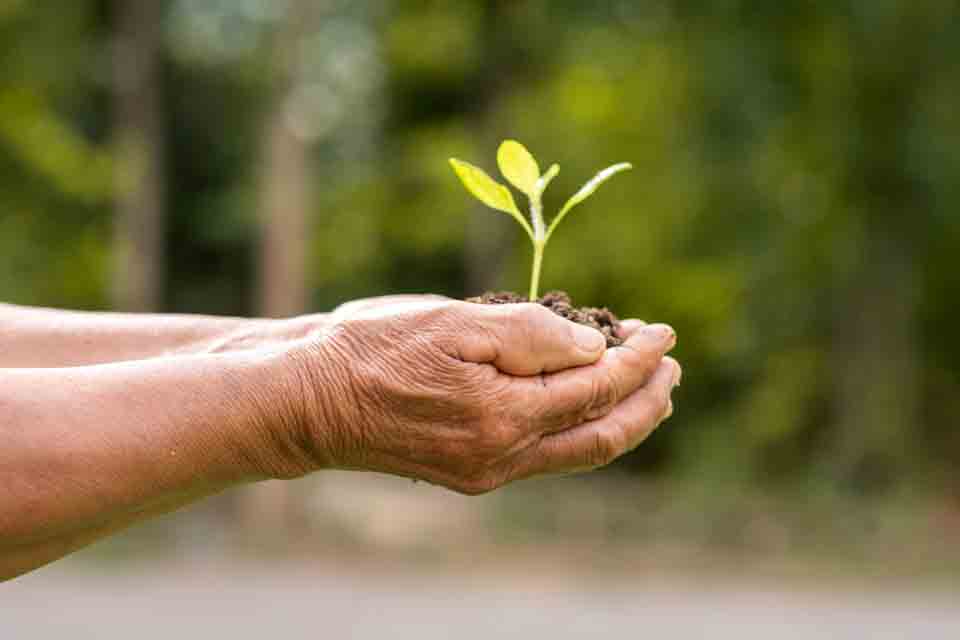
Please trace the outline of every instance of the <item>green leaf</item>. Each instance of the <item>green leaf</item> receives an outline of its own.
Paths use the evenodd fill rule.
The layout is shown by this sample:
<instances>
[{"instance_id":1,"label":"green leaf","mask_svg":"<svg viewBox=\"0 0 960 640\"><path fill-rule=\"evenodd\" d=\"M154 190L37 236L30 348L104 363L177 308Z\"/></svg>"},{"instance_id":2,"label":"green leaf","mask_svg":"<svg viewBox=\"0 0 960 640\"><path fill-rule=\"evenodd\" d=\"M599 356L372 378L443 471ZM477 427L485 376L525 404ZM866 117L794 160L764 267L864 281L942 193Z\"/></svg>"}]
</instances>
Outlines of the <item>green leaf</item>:
<instances>
[{"instance_id":1,"label":"green leaf","mask_svg":"<svg viewBox=\"0 0 960 640\"><path fill-rule=\"evenodd\" d=\"M558 174L560 169L558 164L553 164L547 171L537 182L536 189L538 195L542 196L543 193L552 181Z\"/></svg>"},{"instance_id":2,"label":"green leaf","mask_svg":"<svg viewBox=\"0 0 960 640\"><path fill-rule=\"evenodd\" d=\"M540 172L538 164L530 152L519 142L512 140L506 140L500 145L497 155L497 161L501 172L507 180L523 193L529 196L535 193L537 183L540 177Z\"/></svg>"},{"instance_id":3,"label":"green leaf","mask_svg":"<svg viewBox=\"0 0 960 640\"><path fill-rule=\"evenodd\" d=\"M581 203L593 194L599 186L618 173L633 168L630 163L621 163L609 167L599 172L568 200L554 220L551 223L546 235L548 241L551 234L570 210Z\"/></svg>"},{"instance_id":4,"label":"green leaf","mask_svg":"<svg viewBox=\"0 0 960 640\"><path fill-rule=\"evenodd\" d=\"M451 157L450 163L459 178L469 192L486 205L494 209L505 212L515 218L533 239L533 233L528 222L519 211L511 193L507 187L494 180L483 170L469 163Z\"/></svg>"}]
</instances>

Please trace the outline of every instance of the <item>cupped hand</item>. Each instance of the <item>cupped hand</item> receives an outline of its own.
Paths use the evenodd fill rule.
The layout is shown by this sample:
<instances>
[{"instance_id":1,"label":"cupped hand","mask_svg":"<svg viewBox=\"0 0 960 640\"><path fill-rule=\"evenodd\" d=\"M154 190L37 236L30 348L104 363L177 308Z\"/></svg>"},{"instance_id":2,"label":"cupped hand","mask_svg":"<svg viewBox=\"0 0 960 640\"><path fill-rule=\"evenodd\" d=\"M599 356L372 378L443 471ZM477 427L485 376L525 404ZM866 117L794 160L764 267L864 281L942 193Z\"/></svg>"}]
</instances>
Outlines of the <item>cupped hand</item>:
<instances>
[{"instance_id":1,"label":"cupped hand","mask_svg":"<svg viewBox=\"0 0 960 640\"><path fill-rule=\"evenodd\" d=\"M482 305L431 297L391 297L346 305L333 313L323 335L301 341L290 351L303 392L297 424L314 467L370 470L425 480L467 494L482 494L517 479L543 473L564 473L601 467L637 446L672 412L670 393L680 380L680 366L665 354L676 344L675 331L663 324L624 323L625 345L607 350L601 333L563 319L538 304Z\"/></svg>"}]
</instances>

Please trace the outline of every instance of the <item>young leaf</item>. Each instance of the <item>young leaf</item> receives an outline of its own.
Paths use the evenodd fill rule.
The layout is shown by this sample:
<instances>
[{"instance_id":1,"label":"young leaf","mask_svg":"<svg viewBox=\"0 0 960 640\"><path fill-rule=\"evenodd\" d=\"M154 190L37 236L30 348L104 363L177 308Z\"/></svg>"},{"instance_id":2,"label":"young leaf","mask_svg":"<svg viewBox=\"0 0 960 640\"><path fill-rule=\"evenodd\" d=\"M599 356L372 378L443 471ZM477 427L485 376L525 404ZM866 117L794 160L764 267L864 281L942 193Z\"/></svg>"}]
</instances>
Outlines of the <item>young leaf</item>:
<instances>
[{"instance_id":1,"label":"young leaf","mask_svg":"<svg viewBox=\"0 0 960 640\"><path fill-rule=\"evenodd\" d=\"M558 174L560 169L558 164L553 164L539 179L537 182L536 187L537 194L541 196L552 181Z\"/></svg>"},{"instance_id":2,"label":"young leaf","mask_svg":"<svg viewBox=\"0 0 960 640\"><path fill-rule=\"evenodd\" d=\"M469 192L486 205L494 209L505 212L515 218L532 238L533 234L529 224L519 211L511 193L508 188L494 180L483 170L469 163L451 157L450 163L455 172Z\"/></svg>"},{"instance_id":3,"label":"young leaf","mask_svg":"<svg viewBox=\"0 0 960 640\"><path fill-rule=\"evenodd\" d=\"M521 144L513 140L506 140L500 145L497 155L497 161L501 172L507 180L523 193L530 196L535 192L537 182L541 176L538 164L530 152Z\"/></svg>"},{"instance_id":4,"label":"young leaf","mask_svg":"<svg viewBox=\"0 0 960 640\"><path fill-rule=\"evenodd\" d=\"M630 163L621 163L609 167L601 171L597 174L567 201L561 210L551 223L546 235L548 241L552 233L569 211L592 195L600 185L618 173L633 168Z\"/></svg>"}]
</instances>

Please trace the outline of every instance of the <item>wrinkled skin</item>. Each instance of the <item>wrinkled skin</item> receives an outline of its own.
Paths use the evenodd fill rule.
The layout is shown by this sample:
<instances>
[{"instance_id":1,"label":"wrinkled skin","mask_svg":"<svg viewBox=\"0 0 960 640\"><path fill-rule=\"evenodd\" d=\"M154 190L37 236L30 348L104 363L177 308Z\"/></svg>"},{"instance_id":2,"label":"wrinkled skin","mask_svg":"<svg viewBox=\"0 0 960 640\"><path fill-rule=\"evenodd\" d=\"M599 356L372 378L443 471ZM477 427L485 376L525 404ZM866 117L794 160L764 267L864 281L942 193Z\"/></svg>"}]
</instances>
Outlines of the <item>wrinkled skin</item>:
<instances>
[{"instance_id":1,"label":"wrinkled skin","mask_svg":"<svg viewBox=\"0 0 960 640\"><path fill-rule=\"evenodd\" d=\"M479 494L533 474L570 472L603 465L639 444L670 411L670 392L681 374L675 361L664 355L676 342L672 328L627 321L624 326L625 346L607 350L601 333L572 323L535 304L487 306L426 297L390 298L353 302L333 312L283 320L257 320L76 313L0 307L5 367L1 368L0 484L0 581L19 575L139 521L243 483L272 477L289 478L325 468L365 469L423 479L468 494Z\"/></svg>"},{"instance_id":2,"label":"wrinkled skin","mask_svg":"<svg viewBox=\"0 0 960 640\"><path fill-rule=\"evenodd\" d=\"M607 350L599 332L570 323L537 304L486 306L426 296L392 296L348 303L314 326L290 353L301 385L306 389L297 422L312 468L364 469L420 479L467 494L481 494L518 479L542 473L565 473L602 467L637 446L672 412L670 393L680 380L680 366L666 354L677 340L671 327L627 320L623 326L625 345Z\"/></svg>"}]
</instances>

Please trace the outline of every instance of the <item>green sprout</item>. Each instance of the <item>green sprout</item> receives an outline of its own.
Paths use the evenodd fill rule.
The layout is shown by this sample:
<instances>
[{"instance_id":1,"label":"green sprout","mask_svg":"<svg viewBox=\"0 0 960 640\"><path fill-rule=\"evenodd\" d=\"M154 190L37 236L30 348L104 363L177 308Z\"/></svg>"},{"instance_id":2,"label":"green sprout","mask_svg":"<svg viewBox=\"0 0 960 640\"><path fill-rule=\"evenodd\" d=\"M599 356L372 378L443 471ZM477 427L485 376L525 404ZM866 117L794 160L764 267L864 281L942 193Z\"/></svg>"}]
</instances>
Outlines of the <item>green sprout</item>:
<instances>
[{"instance_id":1,"label":"green sprout","mask_svg":"<svg viewBox=\"0 0 960 640\"><path fill-rule=\"evenodd\" d=\"M527 196L530 206L530 223L520 212L509 189L492 178L483 170L471 164L454 158L449 159L452 167L468 191L487 206L511 215L523 228L533 244L533 258L529 300L537 300L542 262L545 249L553 233L569 211L592 195L601 184L619 172L633 168L629 163L616 164L599 172L567 201L549 225L544 225L542 196L546 188L559 172L559 166L555 163L542 175L537 161L523 145L513 140L506 140L500 145L497 155L497 162L503 176L515 187Z\"/></svg>"}]
</instances>

